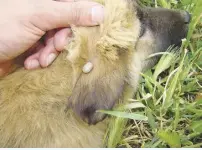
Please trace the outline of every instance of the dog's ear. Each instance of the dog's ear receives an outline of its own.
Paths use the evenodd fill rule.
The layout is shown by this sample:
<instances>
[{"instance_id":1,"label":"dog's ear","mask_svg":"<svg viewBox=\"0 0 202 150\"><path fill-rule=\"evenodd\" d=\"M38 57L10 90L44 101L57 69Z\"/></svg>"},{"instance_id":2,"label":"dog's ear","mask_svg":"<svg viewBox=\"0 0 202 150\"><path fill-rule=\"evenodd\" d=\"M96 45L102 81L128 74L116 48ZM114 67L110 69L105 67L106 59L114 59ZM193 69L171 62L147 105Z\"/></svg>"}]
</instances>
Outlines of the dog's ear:
<instances>
[{"instance_id":1,"label":"dog's ear","mask_svg":"<svg viewBox=\"0 0 202 150\"><path fill-rule=\"evenodd\" d=\"M121 70L116 70L101 77L97 77L93 80L89 81L85 81L88 80L87 75L83 75L78 81L75 85L74 90L73 88L72 94L69 98L68 102L68 107L74 110L75 113L82 119L89 124L95 124L105 118L105 115L95 111L100 110L107 110L112 109L115 103L120 97L123 91L124 81L124 74L119 71ZM102 69L104 68L99 68Z\"/></svg>"},{"instance_id":2,"label":"dog's ear","mask_svg":"<svg viewBox=\"0 0 202 150\"><path fill-rule=\"evenodd\" d=\"M102 120L106 116L96 112L97 110L110 109L114 106L115 102L119 99L122 94L125 80L127 74L129 62L131 62L132 57L132 53L135 52L134 48L139 36L140 30L140 24L139 20L136 16L136 11L129 9L128 1L122 0L118 1L107 0L103 0L105 7L105 16L104 23L99 26L95 27L88 28L76 27L74 29L74 41L70 43L68 48L69 54L68 58L72 64L74 75L73 77L74 79L73 83L74 87L71 95L68 100L68 107L73 109L75 113L79 116L85 121L90 124L94 124ZM93 69L90 73L86 74L82 73L82 68L85 63L90 61L94 65Z\"/></svg>"},{"instance_id":3,"label":"dog's ear","mask_svg":"<svg viewBox=\"0 0 202 150\"><path fill-rule=\"evenodd\" d=\"M70 48L72 44L73 49L69 49L70 54L69 54L68 58L72 64L73 72L73 90L71 95L68 99L68 108L71 108L82 119L89 124L95 124L105 118L104 114L96 112L98 110L107 110L111 109L122 94L125 78L127 71L127 65L130 60L131 55L130 51L132 45L130 45L131 41L128 43L124 40L123 43L127 43L123 47L120 46L124 44L115 45L111 45L105 40L107 37L100 39L99 32L99 27L95 27L91 28L79 28L75 34L75 39L73 43L70 43ZM82 73L82 68L88 60L93 64L93 68L88 74ZM102 40L104 43L100 44Z\"/></svg>"}]
</instances>

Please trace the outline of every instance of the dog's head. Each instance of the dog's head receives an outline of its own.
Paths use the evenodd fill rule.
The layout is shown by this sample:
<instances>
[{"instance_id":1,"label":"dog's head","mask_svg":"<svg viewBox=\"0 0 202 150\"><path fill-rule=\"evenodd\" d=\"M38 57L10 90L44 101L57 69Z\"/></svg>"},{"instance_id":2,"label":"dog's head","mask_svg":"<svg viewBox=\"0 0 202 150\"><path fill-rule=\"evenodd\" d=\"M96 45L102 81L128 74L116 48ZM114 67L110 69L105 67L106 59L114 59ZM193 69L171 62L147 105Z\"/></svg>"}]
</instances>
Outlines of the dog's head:
<instances>
[{"instance_id":1,"label":"dog's head","mask_svg":"<svg viewBox=\"0 0 202 150\"><path fill-rule=\"evenodd\" d=\"M135 68L141 68L141 61L139 66L135 66L134 59L135 55L137 59L139 53L145 55L157 51L162 51L172 44L177 44L186 36L188 20L187 18L187 14L183 12L163 9L141 8L136 5L135 1L129 0L97 0L105 6L105 18L104 23L99 26L86 28L82 27L77 27L73 28L74 34L74 40L67 46L68 54L68 59L72 65L74 77L72 94L68 100L68 106L74 110L83 120L90 124L94 124L104 119L104 115L95 111L102 109L111 109L115 103L121 96L123 92L125 83L139 79L127 79L130 78L136 78L137 76L133 76ZM82 68L87 62L91 62L94 66L91 72L87 74L82 72Z\"/></svg>"},{"instance_id":2,"label":"dog's head","mask_svg":"<svg viewBox=\"0 0 202 150\"><path fill-rule=\"evenodd\" d=\"M140 41L144 36L148 36L144 33L150 32L152 37L154 38L154 43L156 46L156 51L160 51L165 50L171 45L180 46L181 44L181 39L185 38L188 30L188 26L190 22L191 18L191 15L186 11L174 10L159 8L153 8L143 7L145 8L136 7L137 9L139 20L140 18L142 32L141 34Z\"/></svg>"}]
</instances>

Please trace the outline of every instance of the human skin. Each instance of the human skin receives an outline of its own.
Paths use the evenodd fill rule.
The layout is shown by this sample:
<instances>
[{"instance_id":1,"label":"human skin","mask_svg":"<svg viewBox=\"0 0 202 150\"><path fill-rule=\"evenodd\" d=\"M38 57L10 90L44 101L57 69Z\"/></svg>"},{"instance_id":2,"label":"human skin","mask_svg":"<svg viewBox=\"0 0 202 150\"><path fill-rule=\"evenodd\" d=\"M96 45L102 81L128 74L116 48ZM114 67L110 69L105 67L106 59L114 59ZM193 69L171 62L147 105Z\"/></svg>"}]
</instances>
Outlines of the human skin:
<instances>
[{"instance_id":1,"label":"human skin","mask_svg":"<svg viewBox=\"0 0 202 150\"><path fill-rule=\"evenodd\" d=\"M0 11L1 9L0 18L0 61L0 76L1 76L9 72L10 67L14 58L26 52L28 55L24 61L24 65L26 69L35 69L41 67L46 67L50 65L60 53L71 38L71 25L84 26L95 26L100 24L103 20L104 9L102 5L88 0L0 0Z\"/></svg>"}]
</instances>

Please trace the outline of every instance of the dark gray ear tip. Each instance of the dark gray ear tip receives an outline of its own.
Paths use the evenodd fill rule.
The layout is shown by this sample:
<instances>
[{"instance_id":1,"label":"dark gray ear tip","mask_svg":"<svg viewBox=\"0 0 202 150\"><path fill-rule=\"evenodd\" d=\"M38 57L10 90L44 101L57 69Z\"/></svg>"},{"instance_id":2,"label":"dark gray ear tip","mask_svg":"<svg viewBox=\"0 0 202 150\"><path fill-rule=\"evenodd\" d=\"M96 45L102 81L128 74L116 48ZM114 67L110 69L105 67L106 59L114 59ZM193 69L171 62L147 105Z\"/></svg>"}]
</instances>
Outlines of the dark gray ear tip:
<instances>
[{"instance_id":1,"label":"dark gray ear tip","mask_svg":"<svg viewBox=\"0 0 202 150\"><path fill-rule=\"evenodd\" d=\"M105 119L107 115L104 114L99 112L95 112L95 113L88 117L88 122L86 122L90 125L95 125L100 122L104 120Z\"/></svg>"},{"instance_id":2,"label":"dark gray ear tip","mask_svg":"<svg viewBox=\"0 0 202 150\"><path fill-rule=\"evenodd\" d=\"M73 109L77 116L79 116L83 121L89 125L95 125L100 122L104 120L106 117L106 115L100 112L98 112L96 111L100 109L98 108L94 105L90 105L89 107L83 108L78 104L76 106L78 107L73 107ZM104 110L104 107L103 108Z\"/></svg>"}]
</instances>

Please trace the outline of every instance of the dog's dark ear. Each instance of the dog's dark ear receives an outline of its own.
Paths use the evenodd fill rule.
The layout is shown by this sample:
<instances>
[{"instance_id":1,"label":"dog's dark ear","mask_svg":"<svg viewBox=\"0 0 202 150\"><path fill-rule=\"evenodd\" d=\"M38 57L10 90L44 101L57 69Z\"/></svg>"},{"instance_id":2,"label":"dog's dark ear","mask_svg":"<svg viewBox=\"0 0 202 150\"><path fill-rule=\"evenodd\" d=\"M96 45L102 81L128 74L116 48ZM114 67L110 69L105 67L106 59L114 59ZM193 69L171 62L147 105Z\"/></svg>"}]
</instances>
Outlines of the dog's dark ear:
<instances>
[{"instance_id":1,"label":"dog's dark ear","mask_svg":"<svg viewBox=\"0 0 202 150\"><path fill-rule=\"evenodd\" d=\"M100 121L101 121L107 116L102 113L98 112L95 111L100 110L107 110L112 109L115 103L120 97L123 91L124 81L124 77L122 74L121 76L119 71L114 71L112 73L96 79L97 80L91 81L85 81L89 79L85 77L81 77L76 84L68 101L68 107L72 109L80 118L89 124L95 124Z\"/></svg>"}]
</instances>

